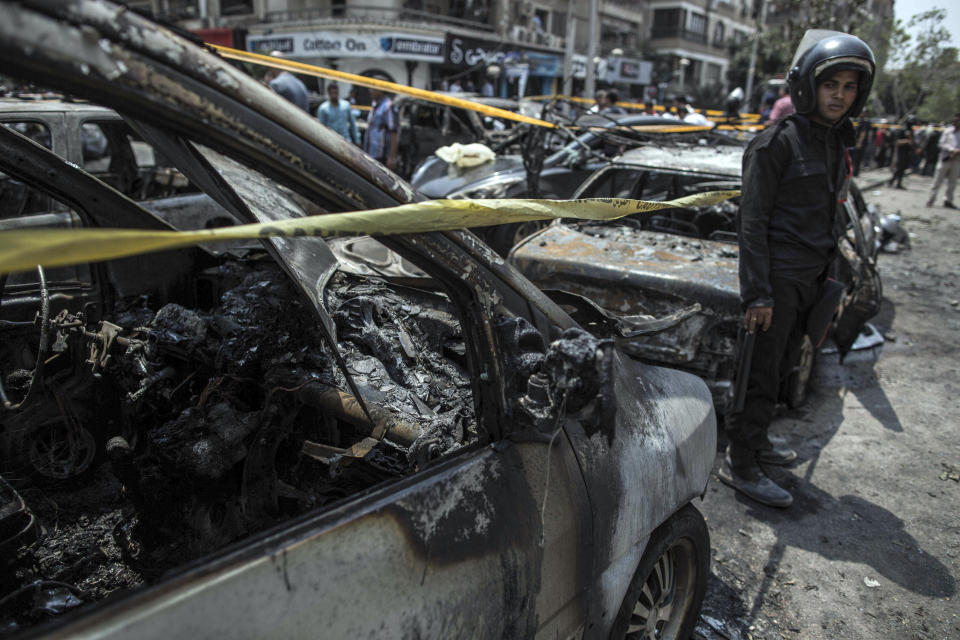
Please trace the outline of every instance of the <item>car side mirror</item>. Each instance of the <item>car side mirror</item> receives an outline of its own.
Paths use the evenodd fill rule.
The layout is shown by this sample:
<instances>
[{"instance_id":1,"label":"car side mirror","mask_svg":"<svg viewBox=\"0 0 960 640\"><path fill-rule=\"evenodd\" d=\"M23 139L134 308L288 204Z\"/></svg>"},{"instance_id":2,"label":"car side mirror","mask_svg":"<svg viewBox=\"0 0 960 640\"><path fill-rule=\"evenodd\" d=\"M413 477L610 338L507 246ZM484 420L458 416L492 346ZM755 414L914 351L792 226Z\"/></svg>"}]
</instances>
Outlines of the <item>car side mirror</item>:
<instances>
[{"instance_id":1,"label":"car side mirror","mask_svg":"<svg viewBox=\"0 0 960 640\"><path fill-rule=\"evenodd\" d=\"M572 328L565 331L561 337L550 345L538 372L527 380L527 393L520 401L521 406L540 431L551 431L556 429L559 420L566 417L581 421L588 433L599 429L604 424L613 425L612 416L616 406L612 396L613 341L598 339L580 328Z\"/></svg>"},{"instance_id":2,"label":"car side mirror","mask_svg":"<svg viewBox=\"0 0 960 640\"><path fill-rule=\"evenodd\" d=\"M565 158L563 164L567 167L573 169L583 165L584 163L584 155L579 151L573 151Z\"/></svg>"}]
</instances>

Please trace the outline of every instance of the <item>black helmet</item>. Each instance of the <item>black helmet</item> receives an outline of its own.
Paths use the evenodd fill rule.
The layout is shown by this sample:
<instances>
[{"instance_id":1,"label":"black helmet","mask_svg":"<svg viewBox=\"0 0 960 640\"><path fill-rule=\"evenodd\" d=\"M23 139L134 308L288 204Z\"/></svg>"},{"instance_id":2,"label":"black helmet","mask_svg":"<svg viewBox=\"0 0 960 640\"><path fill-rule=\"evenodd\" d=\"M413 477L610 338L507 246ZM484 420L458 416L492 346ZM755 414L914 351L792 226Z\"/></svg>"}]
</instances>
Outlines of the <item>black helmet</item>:
<instances>
[{"instance_id":1,"label":"black helmet","mask_svg":"<svg viewBox=\"0 0 960 640\"><path fill-rule=\"evenodd\" d=\"M792 66L787 78L794 107L797 112L803 114L812 113L816 107L816 96L817 78L828 72L843 70L854 70L860 72L860 81L856 100L846 115L851 118L859 115L868 98L872 86L875 73L875 57L869 46L856 36L840 32L821 30L808 30L796 52Z\"/></svg>"}]
</instances>

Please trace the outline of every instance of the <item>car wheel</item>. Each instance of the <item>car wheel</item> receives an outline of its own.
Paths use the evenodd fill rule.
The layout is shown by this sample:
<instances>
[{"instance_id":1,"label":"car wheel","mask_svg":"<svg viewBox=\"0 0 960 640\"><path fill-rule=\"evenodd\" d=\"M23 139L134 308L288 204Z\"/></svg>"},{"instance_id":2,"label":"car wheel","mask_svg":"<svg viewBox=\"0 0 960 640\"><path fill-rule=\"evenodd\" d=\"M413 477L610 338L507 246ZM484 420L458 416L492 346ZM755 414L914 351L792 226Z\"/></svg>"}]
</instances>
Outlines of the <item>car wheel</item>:
<instances>
[{"instance_id":1,"label":"car wheel","mask_svg":"<svg viewBox=\"0 0 960 640\"><path fill-rule=\"evenodd\" d=\"M615 622L611 638L638 640L683 640L689 638L695 626L705 592L709 568L709 536L703 516L692 505L687 504L656 530L651 536Z\"/></svg>"},{"instance_id":2,"label":"car wheel","mask_svg":"<svg viewBox=\"0 0 960 640\"><path fill-rule=\"evenodd\" d=\"M787 381L786 394L786 401L788 406L793 409L797 408L805 402L809 392L813 369L816 357L816 350L808 336L804 336L804 341L801 347L797 363L791 371Z\"/></svg>"},{"instance_id":3,"label":"car wheel","mask_svg":"<svg viewBox=\"0 0 960 640\"><path fill-rule=\"evenodd\" d=\"M532 221L500 225L492 228L489 241L490 246L500 255L506 257L511 249L523 239L547 225L549 221Z\"/></svg>"}]
</instances>

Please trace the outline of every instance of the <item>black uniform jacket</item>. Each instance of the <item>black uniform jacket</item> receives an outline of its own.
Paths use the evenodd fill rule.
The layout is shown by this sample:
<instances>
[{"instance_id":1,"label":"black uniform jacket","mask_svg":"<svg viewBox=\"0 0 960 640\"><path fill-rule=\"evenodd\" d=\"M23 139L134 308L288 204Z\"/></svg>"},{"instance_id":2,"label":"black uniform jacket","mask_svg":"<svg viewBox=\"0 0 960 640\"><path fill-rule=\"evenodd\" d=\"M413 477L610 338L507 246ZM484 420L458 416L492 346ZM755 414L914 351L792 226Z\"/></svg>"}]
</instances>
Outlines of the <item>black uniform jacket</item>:
<instances>
[{"instance_id":1,"label":"black uniform jacket","mask_svg":"<svg viewBox=\"0 0 960 640\"><path fill-rule=\"evenodd\" d=\"M769 127L752 140L743 156L742 175L742 192L738 228L740 251L739 276L743 308L774 305L770 276L807 283L815 282L823 273L836 252L835 220L838 204L846 195L850 171L849 159L844 149L854 144L854 130L848 118L832 127L819 124L802 115L794 114Z\"/></svg>"}]
</instances>

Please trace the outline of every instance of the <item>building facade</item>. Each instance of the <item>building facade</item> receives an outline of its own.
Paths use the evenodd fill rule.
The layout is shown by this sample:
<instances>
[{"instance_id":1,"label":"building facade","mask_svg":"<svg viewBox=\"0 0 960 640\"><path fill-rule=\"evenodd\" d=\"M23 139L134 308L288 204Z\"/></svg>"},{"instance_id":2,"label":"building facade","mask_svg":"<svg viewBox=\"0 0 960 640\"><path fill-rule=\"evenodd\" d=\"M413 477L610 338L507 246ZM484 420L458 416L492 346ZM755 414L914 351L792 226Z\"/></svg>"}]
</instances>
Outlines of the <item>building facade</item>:
<instances>
[{"instance_id":1,"label":"building facade","mask_svg":"<svg viewBox=\"0 0 960 640\"><path fill-rule=\"evenodd\" d=\"M653 84L674 92L712 83L724 83L732 46L747 42L756 28L744 0L595 0L598 9L591 33L590 2L564 0L268 0L143 0L129 4L181 24L206 40L263 53L278 51L290 59L365 75L377 75L419 88L437 89L455 87L479 91L489 83L500 97L561 93L566 72L573 78L573 92L583 90L589 65L594 64L596 87L616 86L624 97L653 95L644 89ZM320 93L323 84L314 80L310 89ZM596 45L590 53L591 34Z\"/></svg>"}]
</instances>

